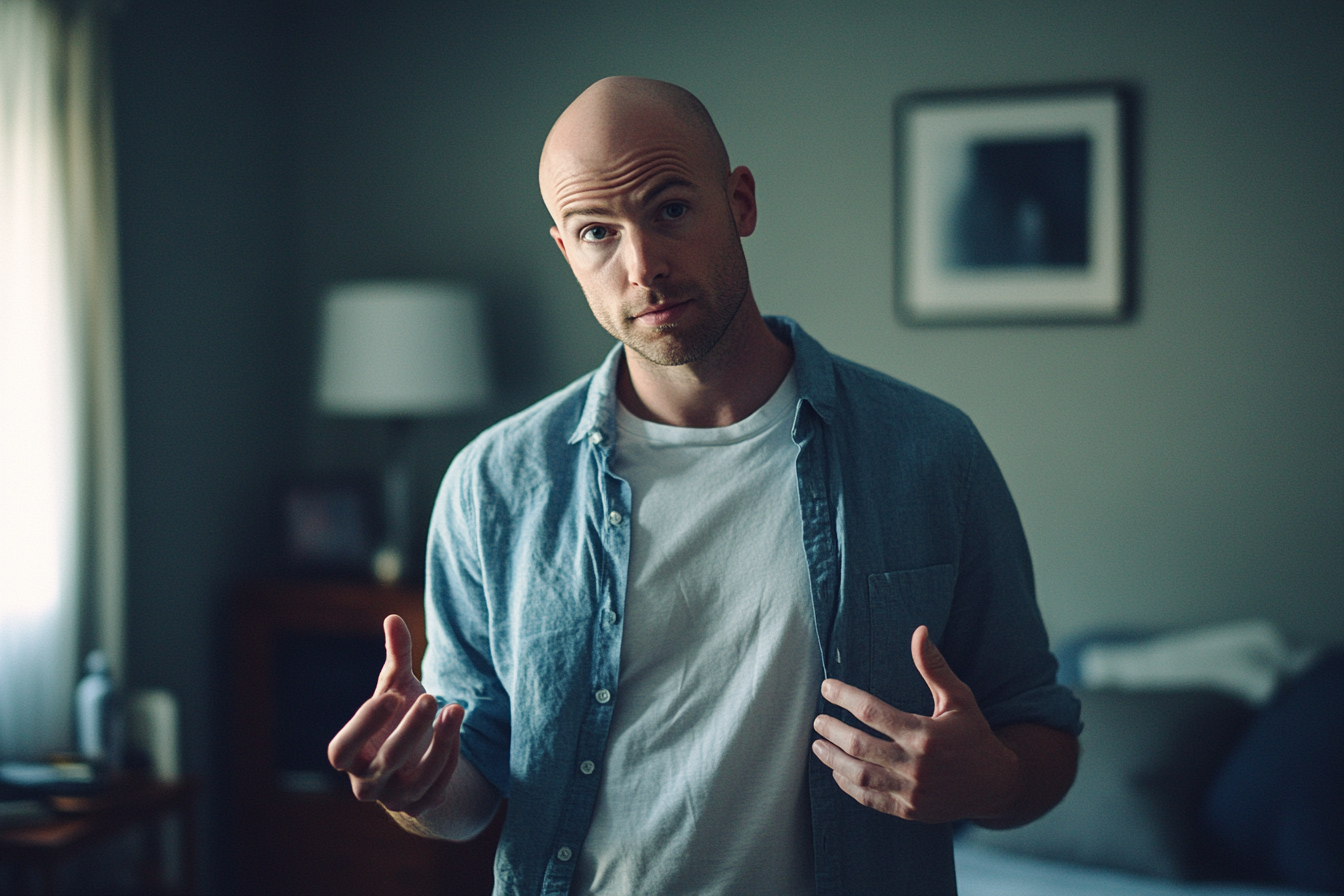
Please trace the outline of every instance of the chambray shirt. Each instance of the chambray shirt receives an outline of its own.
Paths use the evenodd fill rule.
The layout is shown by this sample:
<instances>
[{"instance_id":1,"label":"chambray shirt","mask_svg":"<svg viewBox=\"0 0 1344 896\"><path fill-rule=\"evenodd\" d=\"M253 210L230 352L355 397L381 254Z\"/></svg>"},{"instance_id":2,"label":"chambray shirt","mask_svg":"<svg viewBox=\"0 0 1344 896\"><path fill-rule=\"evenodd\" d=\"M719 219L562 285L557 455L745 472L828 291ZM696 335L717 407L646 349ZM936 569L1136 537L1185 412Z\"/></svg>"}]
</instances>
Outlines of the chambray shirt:
<instances>
[{"instance_id":1,"label":"chambray shirt","mask_svg":"<svg viewBox=\"0 0 1344 896\"><path fill-rule=\"evenodd\" d=\"M599 369L484 433L459 454L445 476L432 519L427 561L425 686L432 694L465 707L461 752L510 802L496 861L496 894L566 894L594 809L617 688L630 547L630 488L610 470L617 430L615 384L622 347L617 345ZM805 553L815 620L815 639L797 649L819 651L825 674L862 688L905 711L931 715L934 703L909 654L912 631L924 623L956 674L970 686L991 727L1028 721L1078 734L1079 706L1069 690L1055 683L1056 666L1036 604L1030 560L1017 512L996 464L967 416L907 384L832 355L787 318L767 318L771 330L793 347L799 396L792 426ZM818 895L955 893L951 827L905 821L862 806L837 787L828 768L809 755L809 784ZM859 724L817 694L816 710Z\"/></svg>"}]
</instances>

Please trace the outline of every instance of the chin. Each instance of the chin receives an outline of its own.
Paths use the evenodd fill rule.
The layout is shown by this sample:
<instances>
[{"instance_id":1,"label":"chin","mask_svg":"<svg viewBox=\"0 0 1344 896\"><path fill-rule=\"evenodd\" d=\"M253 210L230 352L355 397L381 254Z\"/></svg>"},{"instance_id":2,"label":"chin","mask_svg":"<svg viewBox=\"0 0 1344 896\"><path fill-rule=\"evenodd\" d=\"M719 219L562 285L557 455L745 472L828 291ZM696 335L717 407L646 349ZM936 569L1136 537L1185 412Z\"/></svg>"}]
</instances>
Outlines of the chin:
<instances>
[{"instance_id":1,"label":"chin","mask_svg":"<svg viewBox=\"0 0 1344 896\"><path fill-rule=\"evenodd\" d=\"M701 344L710 341L705 338L688 340L681 337L682 331L675 324L664 328L659 328L659 334L665 338L648 340L622 340L629 348L650 362L659 366L668 367L682 366L698 361L713 349L713 343Z\"/></svg>"}]
</instances>

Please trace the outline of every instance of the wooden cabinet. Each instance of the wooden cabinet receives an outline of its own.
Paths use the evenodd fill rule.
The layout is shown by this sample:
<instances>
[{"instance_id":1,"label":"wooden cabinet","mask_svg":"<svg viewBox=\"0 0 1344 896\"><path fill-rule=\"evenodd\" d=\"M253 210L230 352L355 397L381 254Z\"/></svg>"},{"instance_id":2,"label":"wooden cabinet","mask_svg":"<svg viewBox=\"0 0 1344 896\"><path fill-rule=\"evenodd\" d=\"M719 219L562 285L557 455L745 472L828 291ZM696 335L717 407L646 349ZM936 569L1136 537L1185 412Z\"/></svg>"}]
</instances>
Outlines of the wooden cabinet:
<instances>
[{"instance_id":1,"label":"wooden cabinet","mask_svg":"<svg viewBox=\"0 0 1344 896\"><path fill-rule=\"evenodd\" d=\"M232 833L238 854L234 870L239 891L248 894L396 894L400 896L489 894L493 884L493 858L503 815L477 840L462 845L423 839L402 831L378 805L357 802L344 778L326 765L325 744L358 705L372 693L383 658L382 621L388 614L400 614L410 626L417 675L424 648L423 602L419 589L346 582L274 581L248 584L237 591L232 613L231 772Z\"/></svg>"}]
</instances>

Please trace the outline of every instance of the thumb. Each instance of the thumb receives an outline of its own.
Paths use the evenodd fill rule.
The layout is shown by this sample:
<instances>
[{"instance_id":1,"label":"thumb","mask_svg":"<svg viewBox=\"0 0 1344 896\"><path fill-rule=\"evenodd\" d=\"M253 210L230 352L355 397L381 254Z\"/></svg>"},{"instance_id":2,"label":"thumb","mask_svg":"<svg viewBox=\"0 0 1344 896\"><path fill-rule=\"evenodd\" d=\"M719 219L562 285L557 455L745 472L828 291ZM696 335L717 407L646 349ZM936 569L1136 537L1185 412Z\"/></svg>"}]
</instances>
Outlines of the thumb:
<instances>
[{"instance_id":1,"label":"thumb","mask_svg":"<svg viewBox=\"0 0 1344 896\"><path fill-rule=\"evenodd\" d=\"M404 620L399 615L389 615L384 621L386 660L380 675L379 690L383 690L399 678L412 675L412 644L410 632Z\"/></svg>"},{"instance_id":2,"label":"thumb","mask_svg":"<svg viewBox=\"0 0 1344 896\"><path fill-rule=\"evenodd\" d=\"M913 633L911 643L912 657L917 669L934 697L934 717L962 707L968 700L973 701L966 686L954 673L930 636L927 626L921 625Z\"/></svg>"}]
</instances>

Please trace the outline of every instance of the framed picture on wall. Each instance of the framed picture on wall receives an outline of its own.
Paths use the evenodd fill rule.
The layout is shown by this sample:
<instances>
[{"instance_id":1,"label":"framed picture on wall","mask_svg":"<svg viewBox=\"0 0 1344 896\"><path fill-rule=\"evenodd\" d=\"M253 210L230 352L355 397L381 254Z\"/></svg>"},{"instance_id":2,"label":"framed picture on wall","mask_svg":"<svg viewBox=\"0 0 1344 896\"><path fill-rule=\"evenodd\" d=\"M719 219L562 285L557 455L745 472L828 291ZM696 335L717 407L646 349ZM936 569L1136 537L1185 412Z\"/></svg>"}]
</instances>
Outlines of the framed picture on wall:
<instances>
[{"instance_id":1,"label":"framed picture on wall","mask_svg":"<svg viewBox=\"0 0 1344 896\"><path fill-rule=\"evenodd\" d=\"M902 320L913 325L1123 321L1132 315L1133 149L1133 96L1120 84L1069 87L909 94L895 105L895 209L897 310Z\"/></svg>"}]
</instances>

